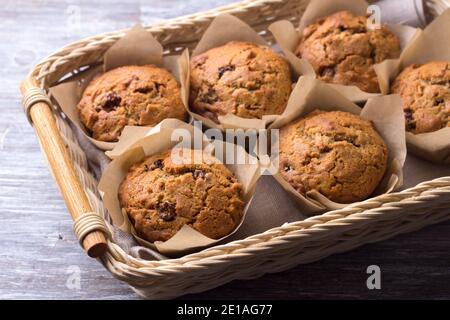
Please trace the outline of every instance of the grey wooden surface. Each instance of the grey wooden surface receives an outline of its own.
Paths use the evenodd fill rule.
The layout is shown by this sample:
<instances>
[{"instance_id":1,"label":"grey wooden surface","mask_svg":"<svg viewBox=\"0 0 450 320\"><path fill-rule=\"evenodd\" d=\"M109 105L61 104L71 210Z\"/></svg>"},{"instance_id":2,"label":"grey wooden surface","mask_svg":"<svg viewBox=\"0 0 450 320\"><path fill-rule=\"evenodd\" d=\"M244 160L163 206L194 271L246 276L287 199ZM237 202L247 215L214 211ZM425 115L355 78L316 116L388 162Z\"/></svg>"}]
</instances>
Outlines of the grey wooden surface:
<instances>
[{"instance_id":1,"label":"grey wooden surface","mask_svg":"<svg viewBox=\"0 0 450 320\"><path fill-rule=\"evenodd\" d=\"M1 76L0 97L1 114L0 119L0 298L51 299L133 299L138 298L127 285L113 278L98 262L87 257L75 241L68 212L43 158L33 131L26 121L21 109L18 86L28 70L41 58L67 43L89 35L131 26L138 22L149 24L162 19L182 15L232 2L228 0L201 0L109 1L3 0L0 9L0 72ZM399 236L380 243L368 245L348 253L336 255L319 262L298 267L286 272L265 276L256 280L236 281L205 293L186 296L194 299L219 298L322 299L337 298L417 298L450 299L450 221L411 234ZM366 267L373 264L381 266L382 290L368 290L366 286ZM80 287L72 279L79 274Z\"/></svg>"}]
</instances>

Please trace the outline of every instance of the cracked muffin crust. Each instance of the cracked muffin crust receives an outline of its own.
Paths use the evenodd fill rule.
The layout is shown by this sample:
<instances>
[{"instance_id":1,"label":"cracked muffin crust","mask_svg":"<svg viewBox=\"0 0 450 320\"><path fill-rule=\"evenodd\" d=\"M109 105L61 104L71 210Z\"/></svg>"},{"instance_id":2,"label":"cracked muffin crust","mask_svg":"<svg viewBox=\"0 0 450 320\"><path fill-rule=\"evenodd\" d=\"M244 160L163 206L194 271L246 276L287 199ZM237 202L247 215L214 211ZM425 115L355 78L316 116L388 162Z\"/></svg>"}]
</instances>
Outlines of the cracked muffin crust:
<instances>
[{"instance_id":1,"label":"cracked muffin crust","mask_svg":"<svg viewBox=\"0 0 450 320\"><path fill-rule=\"evenodd\" d=\"M386 59L398 58L400 54L400 42L397 36L390 32L387 27L382 25L380 29L371 30L367 28L367 17L354 15L348 11L340 11L329 16L322 18L305 28L302 35L302 39L296 50L296 55L309 61L313 67L319 79L331 83L346 85L355 85L365 92L376 93L381 92L373 65L381 62Z\"/></svg>"},{"instance_id":2,"label":"cracked muffin crust","mask_svg":"<svg viewBox=\"0 0 450 320\"><path fill-rule=\"evenodd\" d=\"M77 107L81 121L94 139L109 142L117 142L125 125L144 126L152 126L167 118L176 118L182 120L187 119L187 113L181 99L180 92L180 87L173 75L166 70L152 65L144 66L124 66L109 71L97 77L87 86Z\"/></svg>"},{"instance_id":3,"label":"cracked muffin crust","mask_svg":"<svg viewBox=\"0 0 450 320\"><path fill-rule=\"evenodd\" d=\"M331 200L340 203L349 203L363 200L370 196L380 182L387 168L388 152L387 146L370 121L364 120L358 116L345 112L338 111L326 112L316 110L305 117L280 129L279 170L282 177L296 190L301 194L305 195L308 191L315 190Z\"/></svg>"},{"instance_id":4,"label":"cracked muffin crust","mask_svg":"<svg viewBox=\"0 0 450 320\"><path fill-rule=\"evenodd\" d=\"M405 116L405 122L406 130L416 134L435 131L446 127L450 127L450 62L438 61L434 61L421 65L414 64L404 69L397 77L391 87L391 92L401 94Z\"/></svg>"},{"instance_id":5,"label":"cracked muffin crust","mask_svg":"<svg viewBox=\"0 0 450 320\"><path fill-rule=\"evenodd\" d=\"M260 118L265 115L281 114L285 109L291 90L291 79L290 68L287 62L280 56L267 47L244 42L230 42L222 46L211 49L191 59L190 88L190 105L193 111L218 123L218 116L230 113L243 118Z\"/></svg>"},{"instance_id":6,"label":"cracked muffin crust","mask_svg":"<svg viewBox=\"0 0 450 320\"><path fill-rule=\"evenodd\" d=\"M214 239L218 239L231 233L241 221L245 204L243 198L243 188L232 172L215 158L208 156L197 150L186 150L186 154L183 154L183 163L189 162L190 164L182 164L171 159L171 149L160 154L148 157L141 162L133 165L119 187L119 199L122 209L125 210L138 235L151 242L168 240L186 224L208 237ZM194 156L203 156L203 162L196 164L186 160L196 159Z\"/></svg>"}]
</instances>

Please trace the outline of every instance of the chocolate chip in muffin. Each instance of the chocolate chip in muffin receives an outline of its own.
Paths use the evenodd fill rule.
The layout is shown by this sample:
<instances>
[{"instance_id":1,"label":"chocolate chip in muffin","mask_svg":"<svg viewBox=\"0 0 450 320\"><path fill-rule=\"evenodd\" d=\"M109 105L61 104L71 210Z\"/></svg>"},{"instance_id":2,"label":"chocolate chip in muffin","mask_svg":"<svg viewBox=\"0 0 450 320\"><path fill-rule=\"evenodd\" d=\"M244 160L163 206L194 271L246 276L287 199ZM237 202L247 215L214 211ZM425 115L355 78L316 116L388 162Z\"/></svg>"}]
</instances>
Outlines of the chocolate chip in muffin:
<instances>
[{"instance_id":1,"label":"chocolate chip in muffin","mask_svg":"<svg viewBox=\"0 0 450 320\"><path fill-rule=\"evenodd\" d=\"M408 122L407 121L406 126L407 131L411 131L416 129L416 123L414 122Z\"/></svg>"},{"instance_id":2,"label":"chocolate chip in muffin","mask_svg":"<svg viewBox=\"0 0 450 320\"><path fill-rule=\"evenodd\" d=\"M434 102L435 105L439 105L444 103L445 102L443 98L439 97L435 99Z\"/></svg>"},{"instance_id":3,"label":"chocolate chip in muffin","mask_svg":"<svg viewBox=\"0 0 450 320\"><path fill-rule=\"evenodd\" d=\"M101 102L100 107L107 112L110 112L116 109L120 104L122 100L122 99L117 93L113 92L108 92L103 98Z\"/></svg>"},{"instance_id":4,"label":"chocolate chip in muffin","mask_svg":"<svg viewBox=\"0 0 450 320\"><path fill-rule=\"evenodd\" d=\"M155 84L155 89L158 94L159 94L161 90L160 89L162 85L163 87L163 85L157 82Z\"/></svg>"},{"instance_id":5,"label":"chocolate chip in muffin","mask_svg":"<svg viewBox=\"0 0 450 320\"><path fill-rule=\"evenodd\" d=\"M172 203L167 202L163 202L157 206L158 216L165 221L170 221L174 220L177 214L176 213L176 205Z\"/></svg>"},{"instance_id":6,"label":"chocolate chip in muffin","mask_svg":"<svg viewBox=\"0 0 450 320\"><path fill-rule=\"evenodd\" d=\"M403 110L405 111L404 112L406 121L413 121L413 113L411 109L407 108Z\"/></svg>"},{"instance_id":7,"label":"chocolate chip in muffin","mask_svg":"<svg viewBox=\"0 0 450 320\"><path fill-rule=\"evenodd\" d=\"M210 104L213 103L215 103L218 99L215 89L208 87L206 94L202 94L201 99L202 102Z\"/></svg>"},{"instance_id":8,"label":"chocolate chip in muffin","mask_svg":"<svg viewBox=\"0 0 450 320\"><path fill-rule=\"evenodd\" d=\"M152 170L157 168L162 170L164 167L164 163L162 159L159 159L155 161L152 166Z\"/></svg>"},{"instance_id":9,"label":"chocolate chip in muffin","mask_svg":"<svg viewBox=\"0 0 450 320\"><path fill-rule=\"evenodd\" d=\"M225 72L230 71L234 71L235 69L235 65L226 65L228 66L220 67L218 71L219 71L219 80L222 77Z\"/></svg>"},{"instance_id":10,"label":"chocolate chip in muffin","mask_svg":"<svg viewBox=\"0 0 450 320\"><path fill-rule=\"evenodd\" d=\"M323 154L327 153L331 151L332 151L332 147L331 149L330 146L322 146L320 149L320 153Z\"/></svg>"},{"instance_id":11,"label":"chocolate chip in muffin","mask_svg":"<svg viewBox=\"0 0 450 320\"><path fill-rule=\"evenodd\" d=\"M335 73L335 69L332 67L324 67L323 69L322 67L319 73L321 77L334 77Z\"/></svg>"},{"instance_id":12,"label":"chocolate chip in muffin","mask_svg":"<svg viewBox=\"0 0 450 320\"><path fill-rule=\"evenodd\" d=\"M205 178L206 174L203 170L195 170L192 172L192 176L193 174L194 179L201 178Z\"/></svg>"},{"instance_id":13,"label":"chocolate chip in muffin","mask_svg":"<svg viewBox=\"0 0 450 320\"><path fill-rule=\"evenodd\" d=\"M408 109L404 109L404 112L406 124L406 128L408 131L413 130L416 128L416 124L415 124L413 116L413 112L411 109L407 108Z\"/></svg>"},{"instance_id":14,"label":"chocolate chip in muffin","mask_svg":"<svg viewBox=\"0 0 450 320\"><path fill-rule=\"evenodd\" d=\"M145 86L143 87L139 87L134 90L134 91L139 93L146 94L152 91L152 88L148 87L149 86Z\"/></svg>"},{"instance_id":15,"label":"chocolate chip in muffin","mask_svg":"<svg viewBox=\"0 0 450 320\"><path fill-rule=\"evenodd\" d=\"M370 54L369 56L372 61L372 63L377 63L378 61L376 48L373 46L371 46Z\"/></svg>"}]
</instances>

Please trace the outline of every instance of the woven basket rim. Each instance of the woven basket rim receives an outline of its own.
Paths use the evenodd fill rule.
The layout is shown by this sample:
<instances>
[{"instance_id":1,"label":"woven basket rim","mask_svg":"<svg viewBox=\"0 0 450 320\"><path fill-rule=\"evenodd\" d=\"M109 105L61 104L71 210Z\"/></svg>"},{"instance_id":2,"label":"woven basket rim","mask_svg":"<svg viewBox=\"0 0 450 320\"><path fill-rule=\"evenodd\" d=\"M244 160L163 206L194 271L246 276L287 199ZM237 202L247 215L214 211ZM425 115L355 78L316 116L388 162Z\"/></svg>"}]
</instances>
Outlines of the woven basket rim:
<instances>
[{"instance_id":1,"label":"woven basket rim","mask_svg":"<svg viewBox=\"0 0 450 320\"><path fill-rule=\"evenodd\" d=\"M261 233L227 243L204 249L201 251L189 254L179 258L173 258L166 260L157 260L147 261L128 256L129 260L137 263L147 265L153 269L167 269L168 260L178 268L201 259L206 260L210 258L219 259L232 253L239 253L244 252L248 247L249 242L255 245L261 245L273 240L282 240L298 233L298 237L303 232L313 229L323 229L335 224L350 223L345 219L366 219L375 215L381 215L386 213L377 211L401 207L405 201L428 201L439 196L439 193L446 194L450 194L450 176L447 176L423 182L413 187L398 192L377 196L361 202L351 204L344 208L327 212L320 215L309 217L303 220L287 223L280 226L269 229ZM295 225L302 225L306 225L300 228ZM429 193L433 190L433 194ZM390 201L383 201L386 199Z\"/></svg>"}]
</instances>

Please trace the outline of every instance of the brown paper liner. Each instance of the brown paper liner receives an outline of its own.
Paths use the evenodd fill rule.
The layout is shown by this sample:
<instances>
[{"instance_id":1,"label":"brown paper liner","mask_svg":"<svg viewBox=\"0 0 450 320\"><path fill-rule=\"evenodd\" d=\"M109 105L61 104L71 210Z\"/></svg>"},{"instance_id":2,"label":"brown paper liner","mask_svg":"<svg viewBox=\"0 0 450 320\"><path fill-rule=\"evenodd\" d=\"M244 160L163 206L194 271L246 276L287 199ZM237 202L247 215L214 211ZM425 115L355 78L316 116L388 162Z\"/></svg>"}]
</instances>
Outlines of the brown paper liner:
<instances>
[{"instance_id":1,"label":"brown paper liner","mask_svg":"<svg viewBox=\"0 0 450 320\"><path fill-rule=\"evenodd\" d=\"M348 10L357 15L366 15L368 5L366 1L360 0L349 1L347 0L336 0L332 1L324 0L312 0L309 4L301 18L298 31L290 21L284 20L275 22L269 26L269 28L283 52L295 71L299 75L316 76L315 72L311 64L307 60L297 57L294 53L300 41L301 35L304 28L320 18L342 10ZM356 86L350 86L328 83L329 85L337 90L348 99L355 102L364 101L372 97L379 96L379 93L368 93L363 91ZM412 27L400 25L387 24L388 28L399 37L402 51L408 47L412 39L417 36L418 29ZM395 61L399 59L389 59L373 66L388 64L393 63L387 61ZM378 78L380 77L377 72L377 68L375 68Z\"/></svg>"},{"instance_id":2,"label":"brown paper liner","mask_svg":"<svg viewBox=\"0 0 450 320\"><path fill-rule=\"evenodd\" d=\"M406 158L406 150L403 112L399 95L378 96L369 99L362 109L342 95L330 86L312 77L301 76L294 90L292 103L297 103L297 108L282 121L277 121L271 124L270 129L280 128L291 121L304 116L317 109L328 111L339 110L359 115L364 119L372 121L388 147L389 153L387 170L382 180L372 196L388 193L396 189L402 185L403 179L402 169ZM296 200L302 213L310 215L319 213L328 210L340 209L348 205L331 201L317 191L311 191L304 196L299 193L277 173L275 178Z\"/></svg>"},{"instance_id":3,"label":"brown paper liner","mask_svg":"<svg viewBox=\"0 0 450 320\"><path fill-rule=\"evenodd\" d=\"M125 130L117 146L118 150L113 149L111 153L114 159L106 169L99 184L99 189L102 193L104 204L110 215L114 224L125 232L132 233L141 245L157 250L165 255L172 255L184 253L214 244L230 236L239 229L243 221L254 194L256 185L260 172L257 160L246 153L242 147L217 140L210 143L199 129L176 119L168 119L163 121L154 128L147 128L147 132L143 132L142 128L139 129L140 139L136 139L135 132ZM121 209L118 197L119 186L131 166L147 157L174 147L178 144L178 139L172 142L171 137L175 129L186 129L193 138L194 134L203 139L203 145L192 147L196 149L202 149L207 152L213 150L216 155L225 148L248 155L249 161L244 164L228 164L224 161L225 166L235 174L239 182L243 185L244 197L246 204L242 220L232 233L217 240L206 237L191 227L186 225L167 241L151 243L137 236L135 231L126 214Z\"/></svg>"},{"instance_id":4,"label":"brown paper liner","mask_svg":"<svg viewBox=\"0 0 450 320\"><path fill-rule=\"evenodd\" d=\"M50 88L50 94L56 101L64 113L85 135L94 145L103 150L112 150L117 142L108 142L97 140L91 137L86 130L79 117L77 106L85 89L93 78L99 74L121 66L132 65L145 65L152 64L158 67L165 68L175 76L180 84L181 74L179 67L179 61L180 57L176 56L163 57L163 49L160 43L148 32L139 25L131 29L125 36L120 39L105 52L103 61L103 65L90 68L80 73L57 85ZM182 87L182 99L184 103L187 101Z\"/></svg>"},{"instance_id":5,"label":"brown paper liner","mask_svg":"<svg viewBox=\"0 0 450 320\"><path fill-rule=\"evenodd\" d=\"M425 63L438 60L443 61L450 61L450 9L447 9L412 40L411 44L403 51L399 59L377 67L377 73L381 79L380 84L383 93L386 94L390 92L390 87L392 83L401 71L412 64L425 64ZM418 134L414 134L410 132L406 132L406 138L408 150L423 159L437 163L446 164L450 164L450 126L433 132Z\"/></svg>"},{"instance_id":6,"label":"brown paper liner","mask_svg":"<svg viewBox=\"0 0 450 320\"><path fill-rule=\"evenodd\" d=\"M248 25L239 19L226 13L215 18L210 25L193 51L192 56L195 56L215 47L221 46L231 41L244 41L266 46L270 45ZM188 110L191 117L203 123L207 127L222 130L229 129L264 129L272 122L276 119L283 117L283 114L279 115L268 115L264 116L260 119L252 119L244 118L231 114L218 117L219 124L192 111ZM189 61L188 57L183 55L181 62L180 68L182 76L182 84L183 90L189 91ZM188 92L184 92L185 96L188 96Z\"/></svg>"}]
</instances>

